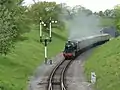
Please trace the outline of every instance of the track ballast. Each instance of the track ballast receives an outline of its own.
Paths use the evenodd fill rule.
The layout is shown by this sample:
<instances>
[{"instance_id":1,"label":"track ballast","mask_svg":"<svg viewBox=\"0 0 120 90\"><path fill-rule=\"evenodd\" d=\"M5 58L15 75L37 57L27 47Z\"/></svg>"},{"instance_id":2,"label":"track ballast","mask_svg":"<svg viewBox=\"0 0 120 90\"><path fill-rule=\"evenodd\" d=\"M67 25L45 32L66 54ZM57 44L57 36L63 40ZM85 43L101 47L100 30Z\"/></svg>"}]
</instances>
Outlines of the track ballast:
<instances>
[{"instance_id":1,"label":"track ballast","mask_svg":"<svg viewBox=\"0 0 120 90\"><path fill-rule=\"evenodd\" d=\"M64 80L65 76L65 73L68 67L73 60L63 60L59 63L58 63L52 71L49 77L48 83L47 90L67 90L65 86L65 81L64 83L65 79Z\"/></svg>"}]
</instances>

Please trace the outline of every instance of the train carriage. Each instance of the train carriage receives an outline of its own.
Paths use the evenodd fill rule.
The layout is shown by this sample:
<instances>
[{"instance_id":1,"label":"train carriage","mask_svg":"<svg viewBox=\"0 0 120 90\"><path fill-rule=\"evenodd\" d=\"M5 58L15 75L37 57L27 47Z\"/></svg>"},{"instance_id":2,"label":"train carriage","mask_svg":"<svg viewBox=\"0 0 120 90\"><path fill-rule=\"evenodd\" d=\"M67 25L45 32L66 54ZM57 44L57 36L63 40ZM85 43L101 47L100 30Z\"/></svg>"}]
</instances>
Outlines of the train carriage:
<instances>
[{"instance_id":1,"label":"train carriage","mask_svg":"<svg viewBox=\"0 0 120 90\"><path fill-rule=\"evenodd\" d=\"M108 34L99 34L101 35L96 35L87 37L80 39L78 39L68 40L66 44L65 43L65 48L63 52L63 57L64 55L65 59L73 59L74 58L80 53L87 49L95 46L98 45L105 43L107 41L109 41L110 37L110 35Z\"/></svg>"}]
</instances>

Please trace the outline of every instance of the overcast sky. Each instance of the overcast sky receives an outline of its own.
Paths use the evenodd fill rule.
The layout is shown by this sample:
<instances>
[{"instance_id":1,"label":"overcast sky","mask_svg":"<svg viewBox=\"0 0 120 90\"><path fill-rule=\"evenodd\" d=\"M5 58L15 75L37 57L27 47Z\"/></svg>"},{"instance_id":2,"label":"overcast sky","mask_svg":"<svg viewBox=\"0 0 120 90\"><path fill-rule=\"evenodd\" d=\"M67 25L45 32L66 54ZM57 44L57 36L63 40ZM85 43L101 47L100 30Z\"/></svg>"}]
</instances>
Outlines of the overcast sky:
<instances>
[{"instance_id":1,"label":"overcast sky","mask_svg":"<svg viewBox=\"0 0 120 90\"><path fill-rule=\"evenodd\" d=\"M100 10L104 11L106 9L110 9L114 7L115 5L120 4L120 0L34 0L37 1L54 1L58 3L67 3L67 5L72 6L78 5L82 5L82 6L87 8L93 11L100 11ZM34 2L31 0L25 0L26 5L32 4Z\"/></svg>"}]
</instances>

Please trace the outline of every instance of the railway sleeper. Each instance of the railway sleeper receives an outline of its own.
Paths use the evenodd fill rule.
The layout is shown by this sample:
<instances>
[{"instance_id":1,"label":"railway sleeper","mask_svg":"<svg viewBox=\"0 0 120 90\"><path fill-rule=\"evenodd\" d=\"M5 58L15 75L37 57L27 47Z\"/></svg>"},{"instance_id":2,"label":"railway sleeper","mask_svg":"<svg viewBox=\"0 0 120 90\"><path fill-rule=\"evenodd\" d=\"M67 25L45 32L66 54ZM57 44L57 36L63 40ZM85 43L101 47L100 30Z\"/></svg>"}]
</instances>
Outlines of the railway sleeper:
<instances>
[{"instance_id":1,"label":"railway sleeper","mask_svg":"<svg viewBox=\"0 0 120 90\"><path fill-rule=\"evenodd\" d=\"M49 84L47 82L41 82L36 85L40 85Z\"/></svg>"},{"instance_id":2,"label":"railway sleeper","mask_svg":"<svg viewBox=\"0 0 120 90\"><path fill-rule=\"evenodd\" d=\"M61 85L61 82L52 82L53 85Z\"/></svg>"}]
</instances>

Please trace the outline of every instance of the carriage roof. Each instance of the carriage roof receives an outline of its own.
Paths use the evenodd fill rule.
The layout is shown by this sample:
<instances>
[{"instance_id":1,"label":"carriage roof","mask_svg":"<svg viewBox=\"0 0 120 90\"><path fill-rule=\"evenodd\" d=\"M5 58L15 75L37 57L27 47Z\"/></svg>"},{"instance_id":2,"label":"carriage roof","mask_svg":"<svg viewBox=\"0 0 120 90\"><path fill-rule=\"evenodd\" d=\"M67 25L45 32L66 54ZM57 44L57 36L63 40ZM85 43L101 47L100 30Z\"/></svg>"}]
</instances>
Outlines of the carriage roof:
<instances>
[{"instance_id":1,"label":"carriage roof","mask_svg":"<svg viewBox=\"0 0 120 90\"><path fill-rule=\"evenodd\" d=\"M85 37L78 39L71 39L70 41L70 39L67 41L76 42L80 42L84 40L93 38L101 36L109 36L109 34L99 34L97 35Z\"/></svg>"}]
</instances>

